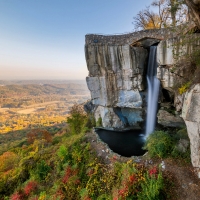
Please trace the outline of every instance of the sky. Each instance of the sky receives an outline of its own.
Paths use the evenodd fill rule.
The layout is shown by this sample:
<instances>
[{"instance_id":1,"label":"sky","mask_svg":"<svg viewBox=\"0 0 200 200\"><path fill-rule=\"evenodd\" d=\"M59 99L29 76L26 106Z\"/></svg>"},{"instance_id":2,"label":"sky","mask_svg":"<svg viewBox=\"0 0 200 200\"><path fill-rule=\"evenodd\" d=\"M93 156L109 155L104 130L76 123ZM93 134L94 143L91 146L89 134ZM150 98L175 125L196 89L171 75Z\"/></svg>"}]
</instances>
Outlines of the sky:
<instances>
[{"instance_id":1,"label":"sky","mask_svg":"<svg viewBox=\"0 0 200 200\"><path fill-rule=\"evenodd\" d=\"M88 73L86 64L84 51L85 35L90 33L105 34L125 33L134 31L133 18L140 10L151 4L152 0L64 0L0 0L0 80L18 80L41 79L84 80Z\"/></svg>"}]
</instances>

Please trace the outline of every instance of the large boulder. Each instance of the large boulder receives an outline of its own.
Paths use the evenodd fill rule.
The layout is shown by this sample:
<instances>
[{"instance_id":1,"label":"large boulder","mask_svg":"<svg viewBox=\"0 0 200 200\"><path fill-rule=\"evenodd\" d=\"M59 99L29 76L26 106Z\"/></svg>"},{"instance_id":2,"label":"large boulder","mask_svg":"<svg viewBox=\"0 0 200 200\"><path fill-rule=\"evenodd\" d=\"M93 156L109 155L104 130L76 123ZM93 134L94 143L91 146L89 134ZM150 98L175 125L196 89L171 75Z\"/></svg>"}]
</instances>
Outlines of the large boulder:
<instances>
[{"instance_id":1,"label":"large boulder","mask_svg":"<svg viewBox=\"0 0 200 200\"><path fill-rule=\"evenodd\" d=\"M184 120L186 124L189 138L190 138L191 158L193 166L199 169L200 171L200 84L196 84L186 93L183 105L182 113L182 117Z\"/></svg>"},{"instance_id":2,"label":"large boulder","mask_svg":"<svg viewBox=\"0 0 200 200\"><path fill-rule=\"evenodd\" d=\"M158 112L158 123L165 127L180 127L180 128L185 126L185 124L182 118L178 115L174 115L165 110L161 110L161 108Z\"/></svg>"}]
</instances>

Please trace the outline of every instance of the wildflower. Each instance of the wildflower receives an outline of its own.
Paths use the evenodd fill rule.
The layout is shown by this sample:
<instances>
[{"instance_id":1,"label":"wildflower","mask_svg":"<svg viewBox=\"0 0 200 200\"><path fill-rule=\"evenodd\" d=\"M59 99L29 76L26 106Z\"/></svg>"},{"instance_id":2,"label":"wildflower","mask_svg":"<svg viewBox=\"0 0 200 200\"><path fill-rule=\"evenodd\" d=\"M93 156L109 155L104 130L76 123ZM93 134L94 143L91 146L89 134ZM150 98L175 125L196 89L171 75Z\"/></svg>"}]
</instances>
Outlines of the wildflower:
<instances>
[{"instance_id":1,"label":"wildflower","mask_svg":"<svg viewBox=\"0 0 200 200\"><path fill-rule=\"evenodd\" d=\"M129 177L129 181L132 185L133 183L136 179L134 174Z\"/></svg>"},{"instance_id":2,"label":"wildflower","mask_svg":"<svg viewBox=\"0 0 200 200\"><path fill-rule=\"evenodd\" d=\"M26 196L31 195L29 194L37 188L37 183L38 182L33 181L29 182L26 186L25 185L24 192Z\"/></svg>"},{"instance_id":3,"label":"wildflower","mask_svg":"<svg viewBox=\"0 0 200 200\"><path fill-rule=\"evenodd\" d=\"M149 170L149 175L151 176L157 174L157 168L155 167Z\"/></svg>"},{"instance_id":4,"label":"wildflower","mask_svg":"<svg viewBox=\"0 0 200 200\"><path fill-rule=\"evenodd\" d=\"M67 183L68 180L72 174L72 171L70 167L71 166L67 167L64 178L62 180L63 183Z\"/></svg>"},{"instance_id":5,"label":"wildflower","mask_svg":"<svg viewBox=\"0 0 200 200\"><path fill-rule=\"evenodd\" d=\"M19 192L14 193L11 197L11 200L23 200L23 194Z\"/></svg>"}]
</instances>

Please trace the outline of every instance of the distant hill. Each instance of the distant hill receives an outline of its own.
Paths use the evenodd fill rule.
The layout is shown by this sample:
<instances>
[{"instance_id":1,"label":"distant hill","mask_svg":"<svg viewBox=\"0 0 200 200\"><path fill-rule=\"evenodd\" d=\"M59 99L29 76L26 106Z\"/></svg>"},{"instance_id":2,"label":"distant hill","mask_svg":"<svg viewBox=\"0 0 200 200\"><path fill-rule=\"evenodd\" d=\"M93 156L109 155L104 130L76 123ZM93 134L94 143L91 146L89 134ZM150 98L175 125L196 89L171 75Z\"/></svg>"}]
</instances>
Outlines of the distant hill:
<instances>
[{"instance_id":1,"label":"distant hill","mask_svg":"<svg viewBox=\"0 0 200 200\"><path fill-rule=\"evenodd\" d=\"M19 95L30 95L34 96L52 94L50 95L57 94L61 95L72 94L78 94L76 95L83 94L89 92L87 87L86 84L65 83L59 84L44 84L40 83L42 84L7 84L9 85L0 84L4 86L0 86L0 95L2 95L5 97Z\"/></svg>"},{"instance_id":2,"label":"distant hill","mask_svg":"<svg viewBox=\"0 0 200 200\"><path fill-rule=\"evenodd\" d=\"M0 80L0 85L20 85L35 84L77 84L86 85L86 81L84 80Z\"/></svg>"}]
</instances>

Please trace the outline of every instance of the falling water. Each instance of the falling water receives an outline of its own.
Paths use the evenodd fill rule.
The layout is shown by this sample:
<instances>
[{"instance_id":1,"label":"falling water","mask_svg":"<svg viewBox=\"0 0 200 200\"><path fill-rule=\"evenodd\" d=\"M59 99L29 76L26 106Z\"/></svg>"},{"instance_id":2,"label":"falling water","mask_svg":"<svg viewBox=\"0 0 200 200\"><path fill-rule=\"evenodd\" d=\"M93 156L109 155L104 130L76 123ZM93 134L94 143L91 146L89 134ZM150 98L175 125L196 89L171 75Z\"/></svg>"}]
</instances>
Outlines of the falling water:
<instances>
[{"instance_id":1,"label":"falling water","mask_svg":"<svg viewBox=\"0 0 200 200\"><path fill-rule=\"evenodd\" d=\"M146 129L146 137L154 131L156 123L156 117L158 100L160 83L156 76L157 72L157 61L156 56L157 48L156 46L152 46L151 45L150 50L148 65L147 74L148 92L147 110Z\"/></svg>"}]
</instances>

